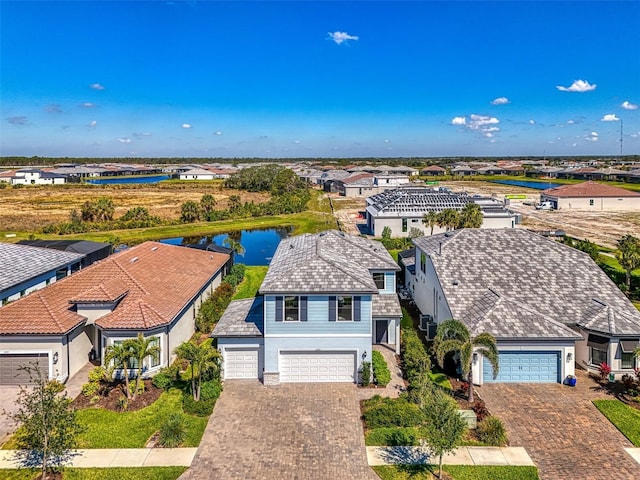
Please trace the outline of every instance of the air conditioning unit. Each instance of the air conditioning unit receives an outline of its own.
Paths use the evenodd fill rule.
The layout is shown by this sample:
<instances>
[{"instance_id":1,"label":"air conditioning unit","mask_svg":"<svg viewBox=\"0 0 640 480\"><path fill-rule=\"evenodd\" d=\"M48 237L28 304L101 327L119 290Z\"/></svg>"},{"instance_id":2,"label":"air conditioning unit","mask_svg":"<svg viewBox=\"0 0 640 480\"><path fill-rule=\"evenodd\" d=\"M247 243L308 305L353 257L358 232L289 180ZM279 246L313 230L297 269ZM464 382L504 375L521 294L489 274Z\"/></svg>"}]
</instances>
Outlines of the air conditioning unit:
<instances>
[{"instance_id":1,"label":"air conditioning unit","mask_svg":"<svg viewBox=\"0 0 640 480\"><path fill-rule=\"evenodd\" d=\"M421 314L420 317L420 321L419 326L420 330L424 331L428 331L429 329L429 325L433 323L433 316L429 314Z\"/></svg>"}]
</instances>

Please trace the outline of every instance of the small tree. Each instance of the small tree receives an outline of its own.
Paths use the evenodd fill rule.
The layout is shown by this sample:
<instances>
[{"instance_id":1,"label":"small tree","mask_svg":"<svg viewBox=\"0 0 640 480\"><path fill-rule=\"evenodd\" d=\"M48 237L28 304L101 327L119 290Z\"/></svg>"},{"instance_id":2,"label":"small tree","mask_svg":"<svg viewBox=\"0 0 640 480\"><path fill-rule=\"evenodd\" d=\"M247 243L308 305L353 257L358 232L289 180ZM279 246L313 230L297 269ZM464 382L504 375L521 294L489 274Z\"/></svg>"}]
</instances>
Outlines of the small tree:
<instances>
[{"instance_id":1,"label":"small tree","mask_svg":"<svg viewBox=\"0 0 640 480\"><path fill-rule=\"evenodd\" d=\"M116 343L107 346L105 352L105 364L109 365L113 361L113 367L123 369L125 385L125 392L127 399L131 399L131 393L129 385L129 368L131 364L131 361L134 357L134 353L131 348L130 343L126 342Z\"/></svg>"},{"instance_id":2,"label":"small tree","mask_svg":"<svg viewBox=\"0 0 640 480\"><path fill-rule=\"evenodd\" d=\"M442 478L442 460L444 454L450 452L460 445L466 426L464 421L459 414L457 403L447 394L438 389L434 389L425 397L423 410L425 417L424 433L431 452L435 456L439 457L439 471L438 478Z\"/></svg>"},{"instance_id":3,"label":"small tree","mask_svg":"<svg viewBox=\"0 0 640 480\"><path fill-rule=\"evenodd\" d=\"M618 249L616 256L620 264L625 271L627 294L630 295L631 291L631 275L632 271L640 267L640 240L632 235L628 234L622 237L617 243Z\"/></svg>"},{"instance_id":4,"label":"small tree","mask_svg":"<svg viewBox=\"0 0 640 480\"><path fill-rule=\"evenodd\" d=\"M478 204L474 203L467 203L459 214L459 219L458 228L480 228L483 222L483 216L481 208Z\"/></svg>"},{"instance_id":5,"label":"small tree","mask_svg":"<svg viewBox=\"0 0 640 480\"><path fill-rule=\"evenodd\" d=\"M428 227L430 228L430 235L433 235L433 231L435 226L438 225L438 213L432 210L424 214L422 222Z\"/></svg>"},{"instance_id":6,"label":"small tree","mask_svg":"<svg viewBox=\"0 0 640 480\"><path fill-rule=\"evenodd\" d=\"M26 466L41 464L42 479L45 480L52 465L56 465L69 458L77 443L77 437L84 429L78 421L75 410L70 405L72 400L66 394L60 395L63 386L56 382L50 382L43 375L36 362L20 368L27 371L33 384L31 388L21 386L16 403L19 407L15 412L7 414L20 426L16 434L17 444L20 449L17 454L20 461Z\"/></svg>"},{"instance_id":7,"label":"small tree","mask_svg":"<svg viewBox=\"0 0 640 480\"><path fill-rule=\"evenodd\" d=\"M233 253L239 255L243 256L245 252L245 248L242 246L240 242L234 239L229 236L227 236L223 241L223 245L232 250Z\"/></svg>"},{"instance_id":8,"label":"small tree","mask_svg":"<svg viewBox=\"0 0 640 480\"><path fill-rule=\"evenodd\" d=\"M199 204L193 201L189 200L181 204L181 214L180 221L184 223L191 223L200 220L201 214L200 208Z\"/></svg>"},{"instance_id":9,"label":"small tree","mask_svg":"<svg viewBox=\"0 0 640 480\"><path fill-rule=\"evenodd\" d=\"M141 386L141 380L143 364L144 360L148 357L157 357L160 353L160 347L156 344L154 345L157 337L151 337L145 338L142 333L139 333L135 339L129 339L124 342L131 350L133 354L132 358L136 359L136 384L132 399L134 401Z\"/></svg>"},{"instance_id":10,"label":"small tree","mask_svg":"<svg viewBox=\"0 0 640 480\"><path fill-rule=\"evenodd\" d=\"M437 219L437 225L441 227L445 227L447 231L455 229L459 222L460 215L458 211L452 208L448 208L443 210L438 214Z\"/></svg>"},{"instance_id":11,"label":"small tree","mask_svg":"<svg viewBox=\"0 0 640 480\"><path fill-rule=\"evenodd\" d=\"M179 358L185 360L190 363L192 392L195 401L199 401L203 376L212 370L217 371L219 367L220 354L208 341L198 344L195 341L191 340L180 344L174 351Z\"/></svg>"},{"instance_id":12,"label":"small tree","mask_svg":"<svg viewBox=\"0 0 640 480\"><path fill-rule=\"evenodd\" d=\"M208 219L210 214L214 211L217 203L214 196L210 194L206 194L201 197L200 204L200 209L205 219Z\"/></svg>"}]
</instances>

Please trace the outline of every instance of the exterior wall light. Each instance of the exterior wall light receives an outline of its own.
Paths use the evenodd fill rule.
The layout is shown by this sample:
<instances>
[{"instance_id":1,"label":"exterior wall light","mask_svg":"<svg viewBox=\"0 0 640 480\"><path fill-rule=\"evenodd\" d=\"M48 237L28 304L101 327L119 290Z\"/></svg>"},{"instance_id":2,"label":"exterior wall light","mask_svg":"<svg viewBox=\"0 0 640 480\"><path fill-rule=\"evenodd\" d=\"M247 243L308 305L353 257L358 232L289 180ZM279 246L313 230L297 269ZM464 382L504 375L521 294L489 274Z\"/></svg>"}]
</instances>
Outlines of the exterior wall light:
<instances>
[{"instance_id":1,"label":"exterior wall light","mask_svg":"<svg viewBox=\"0 0 640 480\"><path fill-rule=\"evenodd\" d=\"M362 354L362 359L364 362L367 357L367 351L365 350Z\"/></svg>"},{"instance_id":2,"label":"exterior wall light","mask_svg":"<svg viewBox=\"0 0 640 480\"><path fill-rule=\"evenodd\" d=\"M479 353L475 352L473 354L473 361L474 363L478 361L478 354Z\"/></svg>"},{"instance_id":3,"label":"exterior wall light","mask_svg":"<svg viewBox=\"0 0 640 480\"><path fill-rule=\"evenodd\" d=\"M59 355L57 351L53 353L52 362L54 364L57 364L58 363Z\"/></svg>"},{"instance_id":4,"label":"exterior wall light","mask_svg":"<svg viewBox=\"0 0 640 480\"><path fill-rule=\"evenodd\" d=\"M568 352L567 355L567 363L571 362L573 359L573 354L572 352Z\"/></svg>"}]
</instances>

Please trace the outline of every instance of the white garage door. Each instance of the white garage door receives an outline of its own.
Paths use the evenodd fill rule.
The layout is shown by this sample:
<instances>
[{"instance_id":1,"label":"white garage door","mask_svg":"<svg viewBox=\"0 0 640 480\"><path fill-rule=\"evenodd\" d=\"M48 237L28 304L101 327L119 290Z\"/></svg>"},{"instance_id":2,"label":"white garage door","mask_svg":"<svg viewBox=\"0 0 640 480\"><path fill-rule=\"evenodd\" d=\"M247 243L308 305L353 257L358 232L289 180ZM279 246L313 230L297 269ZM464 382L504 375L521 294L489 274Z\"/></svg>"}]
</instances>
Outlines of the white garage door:
<instances>
[{"instance_id":1,"label":"white garage door","mask_svg":"<svg viewBox=\"0 0 640 480\"><path fill-rule=\"evenodd\" d=\"M356 352L328 352L281 352L279 365L280 367L280 381L284 383L287 382L355 382L356 366Z\"/></svg>"},{"instance_id":2,"label":"white garage door","mask_svg":"<svg viewBox=\"0 0 640 480\"><path fill-rule=\"evenodd\" d=\"M224 363L225 379L258 378L258 348L246 348L242 349L225 349Z\"/></svg>"}]
</instances>

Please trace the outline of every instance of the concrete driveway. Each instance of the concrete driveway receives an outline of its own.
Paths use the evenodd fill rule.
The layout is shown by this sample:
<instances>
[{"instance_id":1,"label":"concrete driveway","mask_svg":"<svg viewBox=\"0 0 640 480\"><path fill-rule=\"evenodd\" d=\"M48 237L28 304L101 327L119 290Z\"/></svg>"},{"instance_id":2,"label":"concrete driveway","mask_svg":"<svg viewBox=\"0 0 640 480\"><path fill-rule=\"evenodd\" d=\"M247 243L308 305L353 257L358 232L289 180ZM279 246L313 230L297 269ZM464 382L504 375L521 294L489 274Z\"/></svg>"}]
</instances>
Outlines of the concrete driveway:
<instances>
[{"instance_id":1,"label":"concrete driveway","mask_svg":"<svg viewBox=\"0 0 640 480\"><path fill-rule=\"evenodd\" d=\"M15 430L15 424L6 414L6 413L15 411L17 407L15 403L19 392L19 386L3 386L0 389L0 445L4 443Z\"/></svg>"},{"instance_id":2,"label":"concrete driveway","mask_svg":"<svg viewBox=\"0 0 640 480\"><path fill-rule=\"evenodd\" d=\"M180 478L189 480L274 479L301 480L378 479L377 475L368 467L355 384L285 384L275 387L266 387L256 381L225 381L224 390L216 405L191 468Z\"/></svg>"},{"instance_id":3,"label":"concrete driveway","mask_svg":"<svg viewBox=\"0 0 640 480\"><path fill-rule=\"evenodd\" d=\"M577 371L578 382L575 388L557 384L491 384L480 387L478 391L492 413L502 419L507 428L511 445L524 447L538 467L541 480L552 480L565 479L586 480L615 479L626 480L640 477L640 467L624 449L633 445L592 405L591 400L611 397L598 389L597 384L581 371Z\"/></svg>"}]
</instances>

